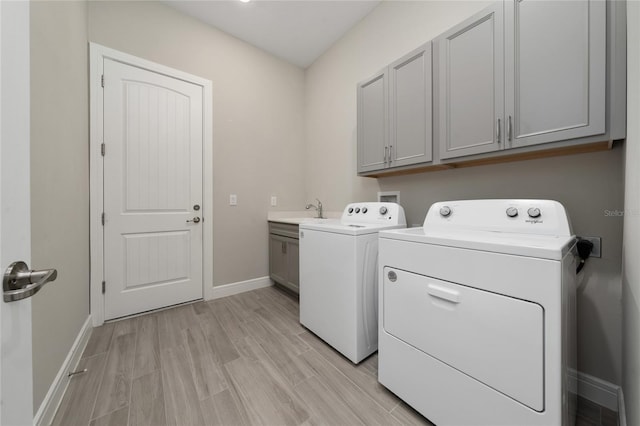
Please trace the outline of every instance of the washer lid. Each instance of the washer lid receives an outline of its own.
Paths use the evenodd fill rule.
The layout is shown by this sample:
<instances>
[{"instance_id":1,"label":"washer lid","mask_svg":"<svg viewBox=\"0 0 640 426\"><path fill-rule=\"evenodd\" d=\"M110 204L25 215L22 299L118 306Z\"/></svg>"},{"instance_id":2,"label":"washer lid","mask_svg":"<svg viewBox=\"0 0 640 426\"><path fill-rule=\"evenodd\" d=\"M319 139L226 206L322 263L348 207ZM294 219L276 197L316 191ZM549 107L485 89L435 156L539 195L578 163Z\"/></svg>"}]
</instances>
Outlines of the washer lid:
<instances>
[{"instance_id":1,"label":"washer lid","mask_svg":"<svg viewBox=\"0 0 640 426\"><path fill-rule=\"evenodd\" d=\"M382 231L378 236L383 239L391 239L467 249L539 258L555 260L561 260L570 249L575 241L575 236L555 236L531 234L522 234L499 232L466 230L442 232L434 231L426 231L424 227Z\"/></svg>"}]
</instances>

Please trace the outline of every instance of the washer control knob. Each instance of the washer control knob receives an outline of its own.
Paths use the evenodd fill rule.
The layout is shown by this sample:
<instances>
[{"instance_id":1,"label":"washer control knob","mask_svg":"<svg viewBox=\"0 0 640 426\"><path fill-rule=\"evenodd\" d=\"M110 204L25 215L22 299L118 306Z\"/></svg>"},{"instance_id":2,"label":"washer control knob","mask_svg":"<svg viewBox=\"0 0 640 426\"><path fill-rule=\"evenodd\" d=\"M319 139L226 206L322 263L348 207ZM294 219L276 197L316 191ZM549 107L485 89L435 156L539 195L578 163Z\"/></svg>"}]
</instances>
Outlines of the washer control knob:
<instances>
[{"instance_id":1,"label":"washer control knob","mask_svg":"<svg viewBox=\"0 0 640 426\"><path fill-rule=\"evenodd\" d=\"M387 275L388 275L388 277L389 281L394 282L398 281L397 280L397 273L392 270L393 271L389 271Z\"/></svg>"},{"instance_id":2,"label":"washer control knob","mask_svg":"<svg viewBox=\"0 0 640 426\"><path fill-rule=\"evenodd\" d=\"M530 208L529 208L527 212L528 214L531 218L537 218L541 216L541 212L539 208L532 207Z\"/></svg>"},{"instance_id":3,"label":"washer control knob","mask_svg":"<svg viewBox=\"0 0 640 426\"><path fill-rule=\"evenodd\" d=\"M353 213L354 209L353 207L349 207L348 212L348 213L352 214L350 213Z\"/></svg>"},{"instance_id":4,"label":"washer control knob","mask_svg":"<svg viewBox=\"0 0 640 426\"><path fill-rule=\"evenodd\" d=\"M516 207L508 207L506 211L507 216L512 218L518 216L518 211Z\"/></svg>"},{"instance_id":5,"label":"washer control knob","mask_svg":"<svg viewBox=\"0 0 640 426\"><path fill-rule=\"evenodd\" d=\"M362 209L362 213L364 214L367 213L368 210L367 207L363 207Z\"/></svg>"},{"instance_id":6,"label":"washer control knob","mask_svg":"<svg viewBox=\"0 0 640 426\"><path fill-rule=\"evenodd\" d=\"M379 210L379 212L381 215L385 215L388 211L387 207L383 206L381 206Z\"/></svg>"},{"instance_id":7,"label":"washer control knob","mask_svg":"<svg viewBox=\"0 0 640 426\"><path fill-rule=\"evenodd\" d=\"M359 213L360 212L360 208L358 207L355 208L355 213Z\"/></svg>"},{"instance_id":8,"label":"washer control knob","mask_svg":"<svg viewBox=\"0 0 640 426\"><path fill-rule=\"evenodd\" d=\"M441 216L446 217L450 216L451 212L451 211L450 207L446 206L442 206L439 212Z\"/></svg>"}]
</instances>

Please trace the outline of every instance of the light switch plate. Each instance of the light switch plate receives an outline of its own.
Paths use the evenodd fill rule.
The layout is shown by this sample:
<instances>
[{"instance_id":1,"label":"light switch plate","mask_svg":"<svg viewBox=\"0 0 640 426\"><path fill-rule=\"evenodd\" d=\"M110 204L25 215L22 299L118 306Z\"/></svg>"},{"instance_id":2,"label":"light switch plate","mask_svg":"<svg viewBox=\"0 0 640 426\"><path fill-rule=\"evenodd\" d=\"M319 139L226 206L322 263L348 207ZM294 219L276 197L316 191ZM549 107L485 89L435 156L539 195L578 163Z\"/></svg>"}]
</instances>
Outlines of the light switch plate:
<instances>
[{"instance_id":1,"label":"light switch plate","mask_svg":"<svg viewBox=\"0 0 640 426\"><path fill-rule=\"evenodd\" d=\"M230 194L229 199L229 205L232 206L236 206L237 204L237 194Z\"/></svg>"},{"instance_id":2,"label":"light switch plate","mask_svg":"<svg viewBox=\"0 0 640 426\"><path fill-rule=\"evenodd\" d=\"M271 206L277 206L277 196L271 196Z\"/></svg>"}]
</instances>

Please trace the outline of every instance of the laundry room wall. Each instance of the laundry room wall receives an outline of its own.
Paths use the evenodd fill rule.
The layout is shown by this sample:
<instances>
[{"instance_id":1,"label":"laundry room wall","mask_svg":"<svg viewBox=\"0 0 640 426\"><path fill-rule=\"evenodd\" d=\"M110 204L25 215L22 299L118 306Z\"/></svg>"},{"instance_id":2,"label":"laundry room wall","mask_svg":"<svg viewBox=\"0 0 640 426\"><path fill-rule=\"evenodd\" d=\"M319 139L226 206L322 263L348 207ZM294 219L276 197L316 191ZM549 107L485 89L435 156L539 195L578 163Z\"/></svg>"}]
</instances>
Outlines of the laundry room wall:
<instances>
[{"instance_id":1,"label":"laundry room wall","mask_svg":"<svg viewBox=\"0 0 640 426\"><path fill-rule=\"evenodd\" d=\"M640 425L640 354L640 265L638 261L640 257L640 171L638 167L640 160L640 122L637 118L640 114L640 80L636 77L640 74L640 2L627 2L628 32L628 76L637 76L628 80L627 127L625 194L624 236L623 297L623 364L622 383L626 407L627 425Z\"/></svg>"},{"instance_id":2,"label":"laundry room wall","mask_svg":"<svg viewBox=\"0 0 640 426\"><path fill-rule=\"evenodd\" d=\"M48 284L32 298L34 412L38 409L89 315L89 181L88 158L88 101L86 3L78 1L59 2L30 2L31 89L31 263L33 269L57 268L58 280Z\"/></svg>"},{"instance_id":3,"label":"laundry room wall","mask_svg":"<svg viewBox=\"0 0 640 426\"><path fill-rule=\"evenodd\" d=\"M278 197L278 210L300 210L304 207L303 137L303 94L304 74L301 69L276 58L261 50L178 12L160 2L114 1L90 1L88 5L88 24L90 41L211 80L213 85L213 155L214 239L213 256L214 286L268 276L267 216L271 194ZM238 206L229 206L230 193L238 194Z\"/></svg>"},{"instance_id":4,"label":"laundry room wall","mask_svg":"<svg viewBox=\"0 0 640 426\"><path fill-rule=\"evenodd\" d=\"M602 258L590 260L582 275L578 293L578 319L579 371L616 384L621 383L621 274L622 218L606 214L623 208L623 147L617 146L611 151L428 173L389 178L361 178L356 176L356 85L393 61L485 7L490 2L468 1L432 1L426 2L397 1L382 3L306 70L305 97L306 183L307 197L320 197L330 210L341 210L348 202L375 200L379 190L398 190L410 225L421 225L428 208L433 202L450 199L491 198L550 198L562 202L570 214L574 230L576 234L602 237Z\"/></svg>"}]
</instances>

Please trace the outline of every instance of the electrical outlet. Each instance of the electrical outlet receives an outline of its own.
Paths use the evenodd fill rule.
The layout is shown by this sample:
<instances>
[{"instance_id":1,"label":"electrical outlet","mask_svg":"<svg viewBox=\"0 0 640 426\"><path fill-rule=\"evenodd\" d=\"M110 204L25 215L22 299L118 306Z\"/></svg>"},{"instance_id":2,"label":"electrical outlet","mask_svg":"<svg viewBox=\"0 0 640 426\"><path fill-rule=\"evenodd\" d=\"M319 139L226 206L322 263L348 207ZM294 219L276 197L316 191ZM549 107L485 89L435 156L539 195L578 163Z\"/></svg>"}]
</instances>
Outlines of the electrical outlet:
<instances>
[{"instance_id":1,"label":"electrical outlet","mask_svg":"<svg viewBox=\"0 0 640 426\"><path fill-rule=\"evenodd\" d=\"M579 237L581 238L589 241L594 244L593 245L592 251L590 255L590 257L601 258L601 237Z\"/></svg>"},{"instance_id":2,"label":"electrical outlet","mask_svg":"<svg viewBox=\"0 0 640 426\"><path fill-rule=\"evenodd\" d=\"M271 196L271 206L277 206L277 196Z\"/></svg>"},{"instance_id":3,"label":"electrical outlet","mask_svg":"<svg viewBox=\"0 0 640 426\"><path fill-rule=\"evenodd\" d=\"M236 206L237 204L237 195L235 194L230 194L229 199L229 205L232 206Z\"/></svg>"}]
</instances>

